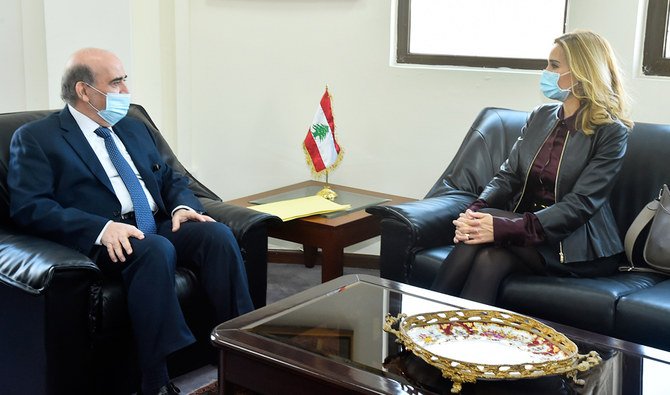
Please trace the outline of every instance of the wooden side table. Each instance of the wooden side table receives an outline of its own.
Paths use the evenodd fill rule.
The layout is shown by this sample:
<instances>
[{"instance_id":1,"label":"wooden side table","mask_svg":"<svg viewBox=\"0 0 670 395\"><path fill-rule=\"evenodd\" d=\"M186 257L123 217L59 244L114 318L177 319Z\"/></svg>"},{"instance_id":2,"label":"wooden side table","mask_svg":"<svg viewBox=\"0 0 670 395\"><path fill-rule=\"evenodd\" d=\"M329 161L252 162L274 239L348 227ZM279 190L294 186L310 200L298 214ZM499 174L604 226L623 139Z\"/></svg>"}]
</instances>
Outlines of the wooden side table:
<instances>
[{"instance_id":1,"label":"wooden side table","mask_svg":"<svg viewBox=\"0 0 670 395\"><path fill-rule=\"evenodd\" d=\"M332 218L319 215L301 218L270 226L268 230L269 236L303 245L305 262L306 266L313 267L316 259L318 248L322 250L322 283L343 275L344 248L349 246L372 238L380 234L380 220L362 209ZM250 202L293 190L309 186L323 186L323 182L311 181L306 181L292 185L229 201L227 203L245 207L252 206ZM389 199L385 204L395 204L408 202L414 199L332 184L329 186L336 191L346 191L366 195Z\"/></svg>"}]
</instances>

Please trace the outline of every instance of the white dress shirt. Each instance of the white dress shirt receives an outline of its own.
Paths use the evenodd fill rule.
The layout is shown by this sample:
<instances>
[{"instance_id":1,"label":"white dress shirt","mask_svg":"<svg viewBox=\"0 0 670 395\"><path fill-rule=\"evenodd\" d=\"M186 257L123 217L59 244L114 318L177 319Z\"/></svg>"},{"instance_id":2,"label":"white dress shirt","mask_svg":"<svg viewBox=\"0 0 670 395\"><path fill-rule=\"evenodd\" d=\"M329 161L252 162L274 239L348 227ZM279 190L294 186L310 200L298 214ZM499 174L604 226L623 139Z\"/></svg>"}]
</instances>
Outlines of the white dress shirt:
<instances>
[{"instance_id":1,"label":"white dress shirt","mask_svg":"<svg viewBox=\"0 0 670 395\"><path fill-rule=\"evenodd\" d=\"M96 134L95 130L101 126L68 104L69 110L98 158L111 182L114 191L121 205L121 213L124 214L133 211L133 204L127 188L123 182L111 160L105 145L104 139ZM116 145L124 158L129 164L138 178L153 213L157 210L157 205L153 198L146 187L144 182L136 167L122 142L114 132L113 127L107 128L109 129Z\"/></svg>"}]
</instances>

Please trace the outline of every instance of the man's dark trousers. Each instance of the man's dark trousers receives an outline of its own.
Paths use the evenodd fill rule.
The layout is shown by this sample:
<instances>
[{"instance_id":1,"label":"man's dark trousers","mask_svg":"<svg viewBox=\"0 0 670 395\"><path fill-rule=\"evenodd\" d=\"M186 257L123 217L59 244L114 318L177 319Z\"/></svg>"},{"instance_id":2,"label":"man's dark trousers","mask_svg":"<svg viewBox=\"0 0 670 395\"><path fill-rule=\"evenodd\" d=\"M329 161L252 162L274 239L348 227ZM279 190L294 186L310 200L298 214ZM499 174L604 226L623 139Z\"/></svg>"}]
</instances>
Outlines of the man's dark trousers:
<instances>
[{"instance_id":1,"label":"man's dark trousers","mask_svg":"<svg viewBox=\"0 0 670 395\"><path fill-rule=\"evenodd\" d=\"M217 222L184 222L176 233L171 231L171 220L158 221L158 234L146 234L143 240L131 238L133 253L126 257L126 262L112 263L105 248L100 248L97 263L105 272L116 272L121 274L127 294L128 308L137 345L141 369L151 367L173 352L195 342L194 337L185 322L175 291L175 272L177 263L191 267L200 274L199 279L217 314L217 320L221 322L253 310L244 264L235 238L227 226Z\"/></svg>"}]
</instances>

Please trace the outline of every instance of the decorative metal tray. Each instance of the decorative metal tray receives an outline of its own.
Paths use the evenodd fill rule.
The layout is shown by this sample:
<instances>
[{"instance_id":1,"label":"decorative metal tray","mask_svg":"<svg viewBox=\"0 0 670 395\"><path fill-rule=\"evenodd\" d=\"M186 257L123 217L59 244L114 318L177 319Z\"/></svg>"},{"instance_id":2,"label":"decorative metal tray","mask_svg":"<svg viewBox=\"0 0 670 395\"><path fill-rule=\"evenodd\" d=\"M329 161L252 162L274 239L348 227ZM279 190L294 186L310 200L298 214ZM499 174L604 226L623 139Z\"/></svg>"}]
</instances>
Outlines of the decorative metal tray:
<instances>
[{"instance_id":1,"label":"decorative metal tray","mask_svg":"<svg viewBox=\"0 0 670 395\"><path fill-rule=\"evenodd\" d=\"M579 384L576 373L585 371L602 362L600 357L594 350L585 355L578 354L577 346L563 334L532 318L509 312L490 310L455 310L409 316L400 313L397 317L387 316L384 325L384 330L395 335L399 343L429 364L441 370L443 376L453 382L451 393L459 393L464 382L475 382L479 379L513 379L530 378L556 374L565 374Z\"/></svg>"}]
</instances>

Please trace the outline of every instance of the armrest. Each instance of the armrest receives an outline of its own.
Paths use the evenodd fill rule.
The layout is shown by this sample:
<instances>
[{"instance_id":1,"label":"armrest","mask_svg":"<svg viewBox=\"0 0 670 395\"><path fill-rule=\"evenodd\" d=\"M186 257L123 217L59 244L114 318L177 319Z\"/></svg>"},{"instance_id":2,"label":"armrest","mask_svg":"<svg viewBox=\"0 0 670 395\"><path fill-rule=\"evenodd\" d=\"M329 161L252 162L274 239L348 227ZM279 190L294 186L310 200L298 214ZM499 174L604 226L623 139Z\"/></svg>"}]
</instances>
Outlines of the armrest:
<instances>
[{"instance_id":1,"label":"armrest","mask_svg":"<svg viewBox=\"0 0 670 395\"><path fill-rule=\"evenodd\" d=\"M246 233L255 227L261 224L267 224L281 221L278 217L246 208L225 203L221 201L207 198L199 198L204 207L207 214L216 220L229 226L238 240L244 239Z\"/></svg>"},{"instance_id":2,"label":"armrest","mask_svg":"<svg viewBox=\"0 0 670 395\"><path fill-rule=\"evenodd\" d=\"M461 192L457 192L406 203L386 206L382 205L370 207L365 211L381 217L380 277L411 284L414 257L417 251L436 246L453 244L455 228L451 221L467 208L477 197L472 194Z\"/></svg>"},{"instance_id":3,"label":"armrest","mask_svg":"<svg viewBox=\"0 0 670 395\"><path fill-rule=\"evenodd\" d=\"M476 199L474 195L464 192L459 192L396 205L381 205L369 207L366 211L372 214L380 216L387 222L392 221L400 222L409 233L407 236L414 247L427 248L442 245L452 244L455 230L452 221Z\"/></svg>"},{"instance_id":4,"label":"armrest","mask_svg":"<svg viewBox=\"0 0 670 395\"><path fill-rule=\"evenodd\" d=\"M101 273L97 266L86 256L72 249L50 241L29 235L19 234L2 227L0 231L0 281L8 285L36 295L45 293L58 272L71 271L89 272L90 277L94 279L100 277Z\"/></svg>"}]
</instances>

